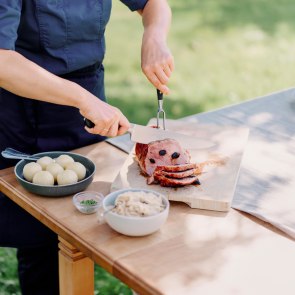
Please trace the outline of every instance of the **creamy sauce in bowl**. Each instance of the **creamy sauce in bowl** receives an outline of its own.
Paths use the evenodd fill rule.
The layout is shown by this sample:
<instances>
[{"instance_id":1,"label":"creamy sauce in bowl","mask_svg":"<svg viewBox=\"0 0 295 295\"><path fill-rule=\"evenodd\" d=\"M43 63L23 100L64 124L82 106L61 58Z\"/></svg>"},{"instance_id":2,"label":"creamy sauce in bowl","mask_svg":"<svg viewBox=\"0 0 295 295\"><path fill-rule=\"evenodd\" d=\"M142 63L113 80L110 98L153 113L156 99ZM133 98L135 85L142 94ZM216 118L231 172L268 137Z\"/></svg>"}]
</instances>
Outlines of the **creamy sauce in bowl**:
<instances>
[{"instance_id":1,"label":"creamy sauce in bowl","mask_svg":"<svg viewBox=\"0 0 295 295\"><path fill-rule=\"evenodd\" d=\"M115 203L115 207L110 211L117 214L125 216L131 216L142 217L155 215L161 212L165 209L165 205L164 205L161 197L155 194L150 192L140 191L128 191L130 192L125 192L121 194L117 197Z\"/></svg>"}]
</instances>

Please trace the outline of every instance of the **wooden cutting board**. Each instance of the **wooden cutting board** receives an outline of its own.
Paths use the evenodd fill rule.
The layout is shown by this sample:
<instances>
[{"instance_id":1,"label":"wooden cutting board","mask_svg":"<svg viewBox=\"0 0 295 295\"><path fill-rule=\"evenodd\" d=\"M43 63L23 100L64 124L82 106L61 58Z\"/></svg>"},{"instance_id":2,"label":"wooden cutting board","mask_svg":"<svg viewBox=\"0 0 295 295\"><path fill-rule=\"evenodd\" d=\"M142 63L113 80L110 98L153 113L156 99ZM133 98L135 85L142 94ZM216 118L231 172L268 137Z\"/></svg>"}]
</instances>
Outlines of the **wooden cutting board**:
<instances>
[{"instance_id":1,"label":"wooden cutting board","mask_svg":"<svg viewBox=\"0 0 295 295\"><path fill-rule=\"evenodd\" d=\"M169 200L187 203L191 208L195 208L219 211L229 211L236 186L244 148L247 141L249 131L248 128L227 126L207 125L191 122L167 120L167 129L184 133L192 136L197 141L209 140L212 141L212 147L204 149L188 149L190 153L192 163L199 163L203 168L199 178L201 184L197 186L193 185L177 188L172 188L162 187L156 184L148 185L145 177L140 174L140 170L135 158L134 148L129 155L116 178L111 187L111 191L129 187L136 188L145 188L154 190L166 195ZM154 125L153 121L148 125Z\"/></svg>"}]
</instances>

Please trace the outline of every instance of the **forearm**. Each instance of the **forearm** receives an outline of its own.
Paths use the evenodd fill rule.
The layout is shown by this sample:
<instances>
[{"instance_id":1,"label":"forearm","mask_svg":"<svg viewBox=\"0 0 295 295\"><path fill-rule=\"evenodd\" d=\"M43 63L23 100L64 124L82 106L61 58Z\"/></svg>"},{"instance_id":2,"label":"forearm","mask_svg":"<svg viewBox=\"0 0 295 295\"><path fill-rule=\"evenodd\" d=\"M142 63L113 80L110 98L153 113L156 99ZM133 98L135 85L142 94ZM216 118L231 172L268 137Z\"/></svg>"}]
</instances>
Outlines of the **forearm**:
<instances>
[{"instance_id":1,"label":"forearm","mask_svg":"<svg viewBox=\"0 0 295 295\"><path fill-rule=\"evenodd\" d=\"M5 89L19 96L62 105L66 105L80 108L80 104L81 100L85 95L86 90L85 90L77 84L61 78L45 70L16 52L7 50L0 50L0 87Z\"/></svg>"},{"instance_id":2,"label":"forearm","mask_svg":"<svg viewBox=\"0 0 295 295\"><path fill-rule=\"evenodd\" d=\"M95 127L91 129L87 128L88 132L95 134L100 134L106 136L115 136L124 134L130 126L126 117L116 108L102 101L85 89L77 84L52 74L24 57L16 52L7 50L0 50L0 87L20 96L27 98L63 105L75 107L80 110L81 115L94 122Z\"/></svg>"},{"instance_id":3,"label":"forearm","mask_svg":"<svg viewBox=\"0 0 295 295\"><path fill-rule=\"evenodd\" d=\"M139 13L142 15L142 19L145 33L149 32L157 34L155 35L166 40L167 35L170 27L171 21L171 10L166 0L149 0L144 9Z\"/></svg>"},{"instance_id":4,"label":"forearm","mask_svg":"<svg viewBox=\"0 0 295 295\"><path fill-rule=\"evenodd\" d=\"M138 12L142 15L144 30L142 42L141 57L141 64L142 70L151 83L164 94L169 94L170 91L167 85L174 68L174 62L173 57L167 45L167 36L171 22L171 11L166 0L149 0L143 10Z\"/></svg>"}]
</instances>

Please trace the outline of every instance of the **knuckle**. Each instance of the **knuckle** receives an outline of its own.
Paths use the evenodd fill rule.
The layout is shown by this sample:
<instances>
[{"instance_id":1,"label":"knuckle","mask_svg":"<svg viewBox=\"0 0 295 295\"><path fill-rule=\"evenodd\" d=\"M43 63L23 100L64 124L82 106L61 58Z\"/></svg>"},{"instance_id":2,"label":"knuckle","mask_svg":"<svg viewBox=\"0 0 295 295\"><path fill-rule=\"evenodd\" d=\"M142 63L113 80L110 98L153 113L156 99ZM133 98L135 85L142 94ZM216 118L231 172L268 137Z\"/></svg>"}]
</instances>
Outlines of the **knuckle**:
<instances>
[{"instance_id":1,"label":"knuckle","mask_svg":"<svg viewBox=\"0 0 295 295\"><path fill-rule=\"evenodd\" d=\"M162 83L161 85L160 81L156 80L154 83L154 84L157 88L161 88L162 87Z\"/></svg>"},{"instance_id":2,"label":"knuckle","mask_svg":"<svg viewBox=\"0 0 295 295\"><path fill-rule=\"evenodd\" d=\"M113 131L108 134L110 137L115 137L117 135L117 131Z\"/></svg>"},{"instance_id":3,"label":"knuckle","mask_svg":"<svg viewBox=\"0 0 295 295\"><path fill-rule=\"evenodd\" d=\"M163 82L164 85L168 84L169 79L166 77L164 77L162 82Z\"/></svg>"},{"instance_id":4,"label":"knuckle","mask_svg":"<svg viewBox=\"0 0 295 295\"><path fill-rule=\"evenodd\" d=\"M154 84L156 80L154 76L148 75L147 76L148 80L153 84Z\"/></svg>"},{"instance_id":5,"label":"knuckle","mask_svg":"<svg viewBox=\"0 0 295 295\"><path fill-rule=\"evenodd\" d=\"M167 59L167 63L169 64L173 64L174 62L174 58L171 54Z\"/></svg>"},{"instance_id":6,"label":"knuckle","mask_svg":"<svg viewBox=\"0 0 295 295\"><path fill-rule=\"evenodd\" d=\"M113 105L113 110L116 112L120 112L119 108L118 108L114 106Z\"/></svg>"},{"instance_id":7,"label":"knuckle","mask_svg":"<svg viewBox=\"0 0 295 295\"><path fill-rule=\"evenodd\" d=\"M121 117L122 113L117 107L116 109L116 119L119 119Z\"/></svg>"},{"instance_id":8,"label":"knuckle","mask_svg":"<svg viewBox=\"0 0 295 295\"><path fill-rule=\"evenodd\" d=\"M161 92L165 94L166 92L166 88L161 85L162 86L158 86L158 88Z\"/></svg>"},{"instance_id":9,"label":"knuckle","mask_svg":"<svg viewBox=\"0 0 295 295\"><path fill-rule=\"evenodd\" d=\"M174 58L172 54L169 54L167 60L172 61L174 60Z\"/></svg>"},{"instance_id":10,"label":"knuckle","mask_svg":"<svg viewBox=\"0 0 295 295\"><path fill-rule=\"evenodd\" d=\"M151 71L151 67L148 65L142 65L142 71L145 73L149 73Z\"/></svg>"},{"instance_id":11,"label":"knuckle","mask_svg":"<svg viewBox=\"0 0 295 295\"><path fill-rule=\"evenodd\" d=\"M160 68L162 67L162 63L160 60L159 62L155 62L153 65L154 70L155 69Z\"/></svg>"},{"instance_id":12,"label":"knuckle","mask_svg":"<svg viewBox=\"0 0 295 295\"><path fill-rule=\"evenodd\" d=\"M166 66L168 62L168 58L166 58L162 60L161 64L161 68L162 68Z\"/></svg>"}]
</instances>

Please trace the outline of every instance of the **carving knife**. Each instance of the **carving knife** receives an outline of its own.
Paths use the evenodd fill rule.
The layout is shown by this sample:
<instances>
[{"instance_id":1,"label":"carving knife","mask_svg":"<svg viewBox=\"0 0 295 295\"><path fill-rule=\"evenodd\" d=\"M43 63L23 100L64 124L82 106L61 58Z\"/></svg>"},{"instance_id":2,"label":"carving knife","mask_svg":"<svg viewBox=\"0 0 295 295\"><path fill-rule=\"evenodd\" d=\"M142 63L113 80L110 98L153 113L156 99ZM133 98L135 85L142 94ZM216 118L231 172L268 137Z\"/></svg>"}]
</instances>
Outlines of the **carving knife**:
<instances>
[{"instance_id":1,"label":"carving knife","mask_svg":"<svg viewBox=\"0 0 295 295\"><path fill-rule=\"evenodd\" d=\"M154 128L150 126L144 126L132 123L130 128L127 132L131 134L131 141L140 143L147 144L153 141L167 139L174 139L178 141L182 146L188 149L207 149L215 146L215 142L202 138L198 138L194 136L191 136L170 130L166 126L166 130L158 128ZM88 119L84 119L85 125L90 128L94 128L94 124Z\"/></svg>"}]
</instances>

